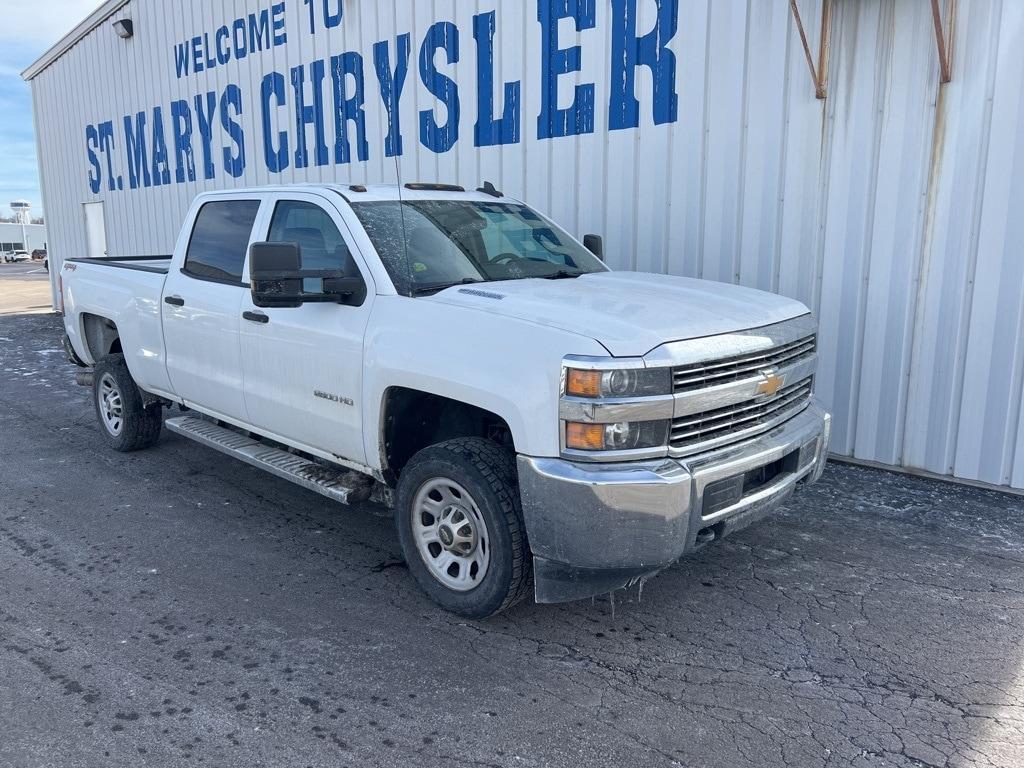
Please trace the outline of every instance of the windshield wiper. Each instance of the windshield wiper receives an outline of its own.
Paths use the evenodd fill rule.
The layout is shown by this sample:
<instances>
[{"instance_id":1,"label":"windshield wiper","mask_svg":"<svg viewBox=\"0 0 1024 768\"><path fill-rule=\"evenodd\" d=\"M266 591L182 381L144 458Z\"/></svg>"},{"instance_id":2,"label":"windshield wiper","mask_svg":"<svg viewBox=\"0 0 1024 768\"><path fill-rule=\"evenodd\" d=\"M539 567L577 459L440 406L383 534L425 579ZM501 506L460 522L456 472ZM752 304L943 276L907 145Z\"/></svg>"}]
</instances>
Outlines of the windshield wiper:
<instances>
[{"instance_id":1,"label":"windshield wiper","mask_svg":"<svg viewBox=\"0 0 1024 768\"><path fill-rule=\"evenodd\" d=\"M581 270L572 271L564 269L562 269L553 273L539 276L543 279L555 280L556 279L574 279L586 273Z\"/></svg>"},{"instance_id":2,"label":"windshield wiper","mask_svg":"<svg viewBox=\"0 0 1024 768\"><path fill-rule=\"evenodd\" d=\"M466 285L479 283L485 281L475 278L464 278L455 282L453 282L417 285L411 288L411 296L418 296L438 292L457 285Z\"/></svg>"}]
</instances>

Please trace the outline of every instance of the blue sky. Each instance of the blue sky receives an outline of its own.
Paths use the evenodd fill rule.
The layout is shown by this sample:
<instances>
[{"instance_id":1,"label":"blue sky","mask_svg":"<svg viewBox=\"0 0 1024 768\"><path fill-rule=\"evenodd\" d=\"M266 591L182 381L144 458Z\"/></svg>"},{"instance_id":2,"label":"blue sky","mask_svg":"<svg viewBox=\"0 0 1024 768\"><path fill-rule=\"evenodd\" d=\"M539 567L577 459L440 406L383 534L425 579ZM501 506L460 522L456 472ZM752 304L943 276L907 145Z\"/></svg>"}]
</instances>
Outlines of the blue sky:
<instances>
[{"instance_id":1,"label":"blue sky","mask_svg":"<svg viewBox=\"0 0 1024 768\"><path fill-rule=\"evenodd\" d=\"M32 203L34 216L42 212L42 201L39 188L30 88L21 78L21 72L97 7L102 0L43 0L39 3L22 0L0 0L0 83L0 213L7 214L7 202L24 197Z\"/></svg>"}]
</instances>

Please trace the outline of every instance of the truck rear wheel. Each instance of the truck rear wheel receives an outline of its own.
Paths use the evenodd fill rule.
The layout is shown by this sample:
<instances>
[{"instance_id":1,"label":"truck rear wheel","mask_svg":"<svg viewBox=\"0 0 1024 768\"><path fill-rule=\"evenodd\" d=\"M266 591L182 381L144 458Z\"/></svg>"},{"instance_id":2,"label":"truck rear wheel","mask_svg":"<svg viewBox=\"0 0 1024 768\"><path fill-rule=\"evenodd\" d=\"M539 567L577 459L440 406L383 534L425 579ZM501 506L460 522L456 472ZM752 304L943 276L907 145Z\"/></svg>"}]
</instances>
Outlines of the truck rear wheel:
<instances>
[{"instance_id":1,"label":"truck rear wheel","mask_svg":"<svg viewBox=\"0 0 1024 768\"><path fill-rule=\"evenodd\" d=\"M522 519L514 458L508 450L483 438L458 438L425 448L412 458L400 476L397 492L396 521L401 546L411 573L424 591L443 608L467 618L481 619L505 610L527 596L533 580L529 549Z\"/></svg>"},{"instance_id":2,"label":"truck rear wheel","mask_svg":"<svg viewBox=\"0 0 1024 768\"><path fill-rule=\"evenodd\" d=\"M112 448L121 452L129 452L151 447L158 441L162 426L162 407L158 404L144 406L142 395L134 381L121 354L104 356L95 366L93 388L94 404L101 431Z\"/></svg>"}]
</instances>

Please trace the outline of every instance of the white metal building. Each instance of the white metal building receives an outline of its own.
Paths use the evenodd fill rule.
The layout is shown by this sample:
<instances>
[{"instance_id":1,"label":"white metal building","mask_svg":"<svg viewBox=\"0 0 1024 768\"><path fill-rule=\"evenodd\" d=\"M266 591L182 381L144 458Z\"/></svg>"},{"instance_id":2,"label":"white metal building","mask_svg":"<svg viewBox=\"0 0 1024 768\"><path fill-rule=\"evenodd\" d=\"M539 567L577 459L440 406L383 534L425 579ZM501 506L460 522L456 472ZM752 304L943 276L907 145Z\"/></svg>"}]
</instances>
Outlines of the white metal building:
<instances>
[{"instance_id":1,"label":"white metal building","mask_svg":"<svg viewBox=\"0 0 1024 768\"><path fill-rule=\"evenodd\" d=\"M45 225L0 222L0 253L16 250L26 250L30 252L39 249L46 249L48 237Z\"/></svg>"},{"instance_id":2,"label":"white metal building","mask_svg":"<svg viewBox=\"0 0 1024 768\"><path fill-rule=\"evenodd\" d=\"M848 457L1024 489L1024 1L1010 0L796 0L797 13L783 0L110 0L24 74L32 82L52 256L169 252L190 199L201 190L239 185L330 180L357 182L443 180L475 186L485 179L551 214L576 233L603 233L611 266L735 281L800 298L820 317L822 362L817 391L836 415L833 450Z\"/></svg>"}]
</instances>

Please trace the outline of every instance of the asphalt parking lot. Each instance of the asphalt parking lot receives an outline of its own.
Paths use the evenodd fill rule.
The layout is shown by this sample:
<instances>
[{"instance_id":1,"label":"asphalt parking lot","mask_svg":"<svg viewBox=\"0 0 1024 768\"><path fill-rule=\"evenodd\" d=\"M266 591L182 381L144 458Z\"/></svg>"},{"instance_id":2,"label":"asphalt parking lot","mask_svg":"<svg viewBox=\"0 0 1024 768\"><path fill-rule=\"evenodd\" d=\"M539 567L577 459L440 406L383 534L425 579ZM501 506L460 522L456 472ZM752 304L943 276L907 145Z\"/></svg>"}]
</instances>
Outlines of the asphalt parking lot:
<instances>
[{"instance_id":1,"label":"asphalt parking lot","mask_svg":"<svg viewBox=\"0 0 1024 768\"><path fill-rule=\"evenodd\" d=\"M442 613L421 595L402 564L392 524L379 507L334 507L319 497L169 434L151 451L123 457L102 447L87 391L71 385L72 370L59 351L60 320L52 315L0 316L0 766L26 766L603 766L1023 766L1024 756L1024 498L838 464L777 517L684 561L637 590L565 606L521 605L494 620L472 624Z\"/></svg>"}]
</instances>

